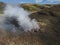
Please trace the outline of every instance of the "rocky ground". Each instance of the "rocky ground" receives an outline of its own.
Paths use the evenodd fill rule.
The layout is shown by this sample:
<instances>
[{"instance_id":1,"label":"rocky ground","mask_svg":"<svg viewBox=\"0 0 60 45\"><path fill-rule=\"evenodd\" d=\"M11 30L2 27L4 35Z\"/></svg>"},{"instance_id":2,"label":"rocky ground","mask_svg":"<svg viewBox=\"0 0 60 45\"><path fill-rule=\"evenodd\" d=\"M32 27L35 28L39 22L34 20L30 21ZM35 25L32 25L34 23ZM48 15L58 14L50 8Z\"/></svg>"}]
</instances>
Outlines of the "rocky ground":
<instances>
[{"instance_id":1,"label":"rocky ground","mask_svg":"<svg viewBox=\"0 0 60 45\"><path fill-rule=\"evenodd\" d=\"M24 32L20 34L17 35L16 33L6 32L5 33L4 29L0 29L0 45L60 45L60 5L44 5L43 7L39 7L40 10L35 12L34 13L35 9L31 15L30 14L31 19L35 18L37 20L40 27L41 28L37 31L34 30L30 32Z\"/></svg>"}]
</instances>

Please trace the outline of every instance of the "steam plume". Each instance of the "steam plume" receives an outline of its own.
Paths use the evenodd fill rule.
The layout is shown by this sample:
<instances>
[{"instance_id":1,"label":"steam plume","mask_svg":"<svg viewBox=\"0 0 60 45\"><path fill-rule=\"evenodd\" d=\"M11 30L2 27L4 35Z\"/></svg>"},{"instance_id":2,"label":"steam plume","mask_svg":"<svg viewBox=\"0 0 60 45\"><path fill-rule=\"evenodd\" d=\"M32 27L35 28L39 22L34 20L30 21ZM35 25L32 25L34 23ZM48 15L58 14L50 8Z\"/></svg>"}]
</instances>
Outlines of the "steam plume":
<instances>
[{"instance_id":1,"label":"steam plume","mask_svg":"<svg viewBox=\"0 0 60 45\"><path fill-rule=\"evenodd\" d=\"M16 18L16 19L18 22L19 26L23 28L24 31L32 31L30 30L34 29L38 30L39 28L39 26L36 20L34 19L30 19L29 14L30 16L30 13L26 11L22 8L18 6L11 5L7 5L5 8L4 13L5 17L6 17L10 18L11 21L13 18ZM10 26L9 24L10 28L12 28L10 27L13 26L14 28L14 25L12 25L11 26ZM8 27L8 26L7 25L7 27ZM12 17L12 18L11 18L11 17Z\"/></svg>"}]
</instances>

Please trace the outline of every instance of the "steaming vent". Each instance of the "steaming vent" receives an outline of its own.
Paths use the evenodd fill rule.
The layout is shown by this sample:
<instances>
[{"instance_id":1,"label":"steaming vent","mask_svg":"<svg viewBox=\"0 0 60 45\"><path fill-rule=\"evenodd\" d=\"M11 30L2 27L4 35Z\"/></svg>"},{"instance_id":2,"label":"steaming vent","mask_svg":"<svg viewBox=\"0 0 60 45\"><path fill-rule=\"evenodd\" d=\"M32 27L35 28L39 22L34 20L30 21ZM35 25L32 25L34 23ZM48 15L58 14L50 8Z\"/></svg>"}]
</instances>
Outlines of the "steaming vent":
<instances>
[{"instance_id":1,"label":"steaming vent","mask_svg":"<svg viewBox=\"0 0 60 45\"><path fill-rule=\"evenodd\" d=\"M19 31L24 30L25 32L33 30L39 30L40 28L36 20L37 19L32 19L28 16L32 13L30 13L26 11L22 8L18 6L13 5L15 6L10 5L6 5L4 12L5 17L4 24L5 28L11 31L11 30L15 32L18 30L21 30Z\"/></svg>"},{"instance_id":2,"label":"steaming vent","mask_svg":"<svg viewBox=\"0 0 60 45\"><path fill-rule=\"evenodd\" d=\"M9 24L7 23L9 23L15 26L15 27L19 27L18 20L17 21L16 17L6 17L5 23Z\"/></svg>"}]
</instances>

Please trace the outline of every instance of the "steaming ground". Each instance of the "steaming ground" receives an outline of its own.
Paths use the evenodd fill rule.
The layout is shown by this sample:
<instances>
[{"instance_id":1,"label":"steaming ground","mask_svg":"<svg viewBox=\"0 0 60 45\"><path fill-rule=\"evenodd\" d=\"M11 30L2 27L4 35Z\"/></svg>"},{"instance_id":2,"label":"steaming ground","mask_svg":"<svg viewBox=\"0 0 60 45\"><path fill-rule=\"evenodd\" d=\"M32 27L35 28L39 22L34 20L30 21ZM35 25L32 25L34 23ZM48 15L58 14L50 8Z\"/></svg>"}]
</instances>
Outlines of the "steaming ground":
<instances>
[{"instance_id":1,"label":"steaming ground","mask_svg":"<svg viewBox=\"0 0 60 45\"><path fill-rule=\"evenodd\" d=\"M0 28L4 27L5 30L8 31L14 32L25 31L25 32L30 31L33 29L35 30L39 30L39 26L36 20L37 19L32 19L28 16L32 13L30 13L26 11L22 8L16 5L17 6L13 5L6 5L4 12L4 16L1 17L0 20L1 18L0 22L1 26L0 24Z\"/></svg>"},{"instance_id":2,"label":"steaming ground","mask_svg":"<svg viewBox=\"0 0 60 45\"><path fill-rule=\"evenodd\" d=\"M60 45L60 5L57 6L53 6L52 8L44 8L41 11L39 11L27 16L28 17L30 16L31 17L30 21L32 21L32 18L34 20L36 19L37 20L40 26L40 30L36 32L28 32L26 33L26 31L31 31L31 30L26 30L24 33L21 33L21 30L24 30L24 28L23 27L21 27L21 25L19 24L19 20L18 20L19 19L18 16L17 17L14 15L14 16L9 16L10 15L0 16L1 19L0 19L0 45ZM18 32L18 33L21 33L20 35L16 35L17 33L12 33L12 32ZM14 9L16 6L14 6ZM18 11L15 11L18 12ZM16 14L16 13L13 13ZM18 30L21 29L21 30ZM10 9L12 11L12 10ZM20 15L20 13L19 14ZM36 18L34 19L34 18ZM10 31L12 31L10 32ZM8 32L6 33L6 32ZM13 6L12 6L13 7ZM39 8L40 8L40 7ZM5 9L6 9L6 8ZM6 11L6 10L5 10ZM5 14L5 13L4 14ZM7 14L7 13L6 13ZM29 14L30 14L30 13ZM23 17L23 16L22 16ZM21 19L21 18L20 18ZM27 22L27 21L26 22ZM35 29L35 28L34 28ZM19 32L20 31L20 32ZM15 34L15 35L14 34Z\"/></svg>"}]
</instances>

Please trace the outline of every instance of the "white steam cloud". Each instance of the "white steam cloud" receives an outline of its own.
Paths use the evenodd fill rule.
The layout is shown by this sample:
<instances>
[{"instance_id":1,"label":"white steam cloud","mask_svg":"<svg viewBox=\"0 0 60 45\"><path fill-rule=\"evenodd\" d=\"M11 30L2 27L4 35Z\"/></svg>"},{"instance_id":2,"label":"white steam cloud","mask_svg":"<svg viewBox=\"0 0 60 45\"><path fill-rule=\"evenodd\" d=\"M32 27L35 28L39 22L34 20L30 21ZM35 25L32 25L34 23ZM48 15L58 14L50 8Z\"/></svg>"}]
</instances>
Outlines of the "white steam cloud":
<instances>
[{"instance_id":1,"label":"white steam cloud","mask_svg":"<svg viewBox=\"0 0 60 45\"><path fill-rule=\"evenodd\" d=\"M34 29L38 30L39 28L39 26L36 20L34 19L30 19L29 14L30 16L30 13L26 11L22 8L18 6L11 5L7 5L5 8L4 13L5 16L12 17L17 17L17 19L19 23L19 24L24 30L25 31L32 31L30 30Z\"/></svg>"}]
</instances>

